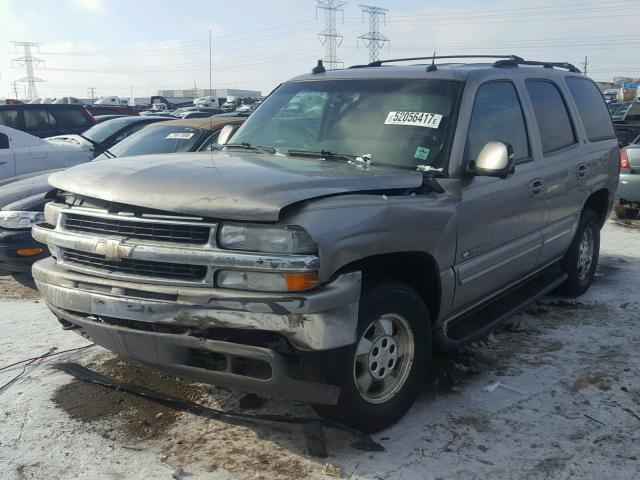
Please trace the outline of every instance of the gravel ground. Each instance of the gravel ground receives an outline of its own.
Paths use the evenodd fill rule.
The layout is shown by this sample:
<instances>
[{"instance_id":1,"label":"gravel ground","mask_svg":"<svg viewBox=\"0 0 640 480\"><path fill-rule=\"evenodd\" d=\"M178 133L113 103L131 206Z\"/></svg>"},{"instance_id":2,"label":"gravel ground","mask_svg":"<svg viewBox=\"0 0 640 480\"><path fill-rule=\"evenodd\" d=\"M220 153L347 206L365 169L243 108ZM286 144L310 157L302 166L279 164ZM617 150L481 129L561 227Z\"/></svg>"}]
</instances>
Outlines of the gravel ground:
<instances>
[{"instance_id":1,"label":"gravel ground","mask_svg":"<svg viewBox=\"0 0 640 480\"><path fill-rule=\"evenodd\" d=\"M18 380L0 391L0 479L302 479L342 478L359 479L640 479L640 326L640 248L640 222L609 222L603 231L601 260L595 284L587 294L573 302L550 296L518 315L485 340L455 353L437 356L418 402L401 422L374 437L386 451L366 454L351 447L351 437L326 429L329 458L321 460L308 456L301 427L278 424L233 425L180 412L123 393L79 382L51 367L53 360L32 363ZM27 280L0 276L0 366L43 353L88 345L86 339L62 330ZM217 408L240 411L241 394L201 384L195 384L152 372L96 347L59 356L127 381ZM305 404L268 400L254 412L280 414L313 415ZM0 386L22 371L22 366L0 371Z\"/></svg>"}]
</instances>

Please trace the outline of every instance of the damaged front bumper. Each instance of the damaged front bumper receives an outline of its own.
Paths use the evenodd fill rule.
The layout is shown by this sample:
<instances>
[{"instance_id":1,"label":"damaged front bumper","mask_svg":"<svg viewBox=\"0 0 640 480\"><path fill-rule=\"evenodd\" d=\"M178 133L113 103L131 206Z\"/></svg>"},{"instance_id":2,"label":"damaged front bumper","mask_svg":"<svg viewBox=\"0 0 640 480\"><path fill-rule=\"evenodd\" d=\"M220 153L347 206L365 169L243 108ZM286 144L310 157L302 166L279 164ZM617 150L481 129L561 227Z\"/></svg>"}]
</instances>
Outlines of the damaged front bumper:
<instances>
[{"instance_id":1,"label":"damaged front bumper","mask_svg":"<svg viewBox=\"0 0 640 480\"><path fill-rule=\"evenodd\" d=\"M68 270L58 266L53 258L47 258L34 264L32 272L37 286L49 304L60 309L96 316L144 322L196 327L202 329L220 327L257 330L282 334L299 350L328 350L355 343L361 277L360 271L341 275L332 282L310 292L284 294L238 291L215 288L158 285L107 279Z\"/></svg>"}]
</instances>

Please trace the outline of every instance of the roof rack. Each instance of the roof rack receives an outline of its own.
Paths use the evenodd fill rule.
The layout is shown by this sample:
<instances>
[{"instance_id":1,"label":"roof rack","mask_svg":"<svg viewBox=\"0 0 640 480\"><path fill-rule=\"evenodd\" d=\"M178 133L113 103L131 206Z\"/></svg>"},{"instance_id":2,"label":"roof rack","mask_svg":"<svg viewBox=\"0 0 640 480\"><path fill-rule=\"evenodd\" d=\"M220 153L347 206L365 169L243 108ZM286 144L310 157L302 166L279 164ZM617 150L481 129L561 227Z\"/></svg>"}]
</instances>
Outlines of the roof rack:
<instances>
[{"instance_id":1,"label":"roof rack","mask_svg":"<svg viewBox=\"0 0 640 480\"><path fill-rule=\"evenodd\" d=\"M528 65L541 66L545 68L562 68L574 73L581 73L579 69L567 62L547 62L526 60L516 55L448 55L442 56L430 55L432 56L414 57L380 60L375 61L368 64L350 66L349 68L379 67L386 63L423 60L432 60L432 67L435 67L435 60L440 59L457 59L476 58L499 59L493 63L493 67L500 68L516 67L520 65Z\"/></svg>"},{"instance_id":2,"label":"roof rack","mask_svg":"<svg viewBox=\"0 0 640 480\"><path fill-rule=\"evenodd\" d=\"M531 61L526 60L522 59L505 59L494 62L493 66L497 68L513 67L517 67L519 65L526 65L541 66L545 68L562 68L574 73L581 73L579 69L572 64L567 62L553 62Z\"/></svg>"},{"instance_id":3,"label":"roof rack","mask_svg":"<svg viewBox=\"0 0 640 480\"><path fill-rule=\"evenodd\" d=\"M434 61L437 59L448 59L481 58L501 59L510 60L518 60L525 61L522 58L515 55L450 55L442 56L430 55L428 56L403 58L379 60L363 65L354 65L348 68L352 68L378 67L385 63L422 60L430 60Z\"/></svg>"}]
</instances>

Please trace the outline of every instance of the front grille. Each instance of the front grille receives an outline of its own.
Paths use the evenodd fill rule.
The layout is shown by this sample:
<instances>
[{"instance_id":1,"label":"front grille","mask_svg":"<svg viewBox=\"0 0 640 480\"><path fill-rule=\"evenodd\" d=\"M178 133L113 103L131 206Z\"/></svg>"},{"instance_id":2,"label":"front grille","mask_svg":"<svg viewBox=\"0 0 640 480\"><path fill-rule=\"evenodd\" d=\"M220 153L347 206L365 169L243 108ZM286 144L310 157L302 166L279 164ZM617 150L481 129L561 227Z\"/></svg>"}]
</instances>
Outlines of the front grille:
<instances>
[{"instance_id":1,"label":"front grille","mask_svg":"<svg viewBox=\"0 0 640 480\"><path fill-rule=\"evenodd\" d=\"M112 273L120 273L151 277L174 280L203 280L207 271L207 267L202 265L190 265L148 261L144 260L138 260L125 258L119 261L114 261L108 260L102 255L77 251L76 250L66 249L64 252L64 261L73 264L77 264L103 270Z\"/></svg>"},{"instance_id":2,"label":"front grille","mask_svg":"<svg viewBox=\"0 0 640 480\"><path fill-rule=\"evenodd\" d=\"M211 229L207 226L191 225L176 223L166 223L140 222L133 220L126 219L103 218L98 216L84 215L70 213L65 215L64 227L68 230L73 231L122 236L128 238L133 238L175 243L194 244L206 244L209 239Z\"/></svg>"}]
</instances>

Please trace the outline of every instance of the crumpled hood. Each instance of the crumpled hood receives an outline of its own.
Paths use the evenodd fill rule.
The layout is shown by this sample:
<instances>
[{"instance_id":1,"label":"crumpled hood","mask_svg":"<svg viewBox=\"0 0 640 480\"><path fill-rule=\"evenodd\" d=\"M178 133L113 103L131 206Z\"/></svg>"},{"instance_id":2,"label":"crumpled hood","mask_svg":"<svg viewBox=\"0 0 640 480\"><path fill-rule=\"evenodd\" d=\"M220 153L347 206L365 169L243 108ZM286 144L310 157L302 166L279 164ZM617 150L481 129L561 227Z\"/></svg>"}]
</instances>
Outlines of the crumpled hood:
<instances>
[{"instance_id":1,"label":"crumpled hood","mask_svg":"<svg viewBox=\"0 0 640 480\"><path fill-rule=\"evenodd\" d=\"M243 220L276 221L283 207L311 198L362 191L416 188L422 184L422 173L385 167L371 166L366 169L345 162L240 152L197 153L153 155L107 160L79 165L51 176L48 181L54 187L74 193L103 200L190 215Z\"/></svg>"}]
</instances>

